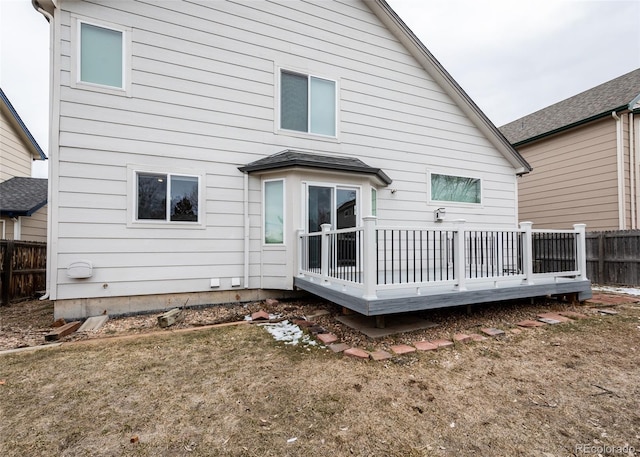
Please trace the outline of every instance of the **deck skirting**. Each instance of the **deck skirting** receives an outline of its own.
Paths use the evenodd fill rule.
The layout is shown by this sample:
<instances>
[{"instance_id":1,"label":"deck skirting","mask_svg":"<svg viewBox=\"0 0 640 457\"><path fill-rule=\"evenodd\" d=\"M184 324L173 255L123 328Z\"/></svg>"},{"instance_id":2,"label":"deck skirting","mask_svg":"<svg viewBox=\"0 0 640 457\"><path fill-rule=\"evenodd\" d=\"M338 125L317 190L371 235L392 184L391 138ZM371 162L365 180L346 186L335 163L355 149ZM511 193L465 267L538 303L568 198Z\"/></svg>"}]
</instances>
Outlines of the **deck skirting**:
<instances>
[{"instance_id":1,"label":"deck skirting","mask_svg":"<svg viewBox=\"0 0 640 457\"><path fill-rule=\"evenodd\" d=\"M522 284L518 281L491 288L481 287L459 291L441 287L427 288L411 288L379 291L376 298L368 299L363 297L362 290L343 285L324 283L297 276L294 280L294 286L366 316L373 316L483 303L558 295L577 294L579 300L583 301L592 297L590 280L566 279L562 278L538 280L535 284Z\"/></svg>"}]
</instances>

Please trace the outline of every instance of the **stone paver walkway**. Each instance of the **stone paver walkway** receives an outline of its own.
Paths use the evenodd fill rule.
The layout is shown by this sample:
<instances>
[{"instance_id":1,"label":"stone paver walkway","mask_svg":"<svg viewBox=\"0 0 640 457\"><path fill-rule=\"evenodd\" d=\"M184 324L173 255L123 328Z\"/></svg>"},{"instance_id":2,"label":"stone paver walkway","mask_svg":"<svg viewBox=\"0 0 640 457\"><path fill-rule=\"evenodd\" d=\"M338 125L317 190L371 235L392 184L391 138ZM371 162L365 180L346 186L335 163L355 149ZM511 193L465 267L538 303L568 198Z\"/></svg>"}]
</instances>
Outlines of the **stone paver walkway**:
<instances>
[{"instance_id":1,"label":"stone paver walkway","mask_svg":"<svg viewBox=\"0 0 640 457\"><path fill-rule=\"evenodd\" d=\"M410 344L399 344L390 346L387 350L380 349L369 351L340 342L338 337L323 328L313 321L316 316L309 316L304 320L297 320L293 322L306 331L335 353L341 353L346 356L364 360L382 361L418 351L433 351L453 347L457 344L463 344L487 341L492 338L504 337L507 333L514 335L549 325L556 325L570 323L580 319L586 319L592 317L586 314L570 311L538 313L534 318L515 323L513 327L504 329L488 327L479 329L482 334L474 333L457 333L450 339L437 339L429 341L416 341ZM612 306L634 302L640 302L639 297L618 296L606 294L594 294L594 298L587 302L593 305L603 305ZM604 316L617 314L620 312L609 308L601 309L590 307L594 315Z\"/></svg>"}]
</instances>

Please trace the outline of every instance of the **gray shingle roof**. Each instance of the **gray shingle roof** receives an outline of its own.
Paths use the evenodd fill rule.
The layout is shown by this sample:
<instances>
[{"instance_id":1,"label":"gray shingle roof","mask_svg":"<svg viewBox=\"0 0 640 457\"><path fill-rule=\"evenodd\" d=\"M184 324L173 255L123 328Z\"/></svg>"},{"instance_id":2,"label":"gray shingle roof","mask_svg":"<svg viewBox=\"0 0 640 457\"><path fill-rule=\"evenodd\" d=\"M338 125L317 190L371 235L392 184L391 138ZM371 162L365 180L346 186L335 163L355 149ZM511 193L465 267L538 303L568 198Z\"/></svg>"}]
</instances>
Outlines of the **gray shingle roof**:
<instances>
[{"instance_id":1,"label":"gray shingle roof","mask_svg":"<svg viewBox=\"0 0 640 457\"><path fill-rule=\"evenodd\" d=\"M515 145L521 144L576 125L608 115L615 110L625 109L640 93L640 68L564 100L502 126L500 130L511 143Z\"/></svg>"},{"instance_id":2,"label":"gray shingle roof","mask_svg":"<svg viewBox=\"0 0 640 457\"><path fill-rule=\"evenodd\" d=\"M290 150L286 150L279 153L258 160L239 168L240 171L247 173L253 172L295 167L322 169L374 175L387 185L393 181L380 169L371 167L366 164L357 158L332 156L307 153Z\"/></svg>"},{"instance_id":3,"label":"gray shingle roof","mask_svg":"<svg viewBox=\"0 0 640 457\"><path fill-rule=\"evenodd\" d=\"M48 183L47 179L42 179L26 177L15 177L0 183L0 215L13 217L20 216L29 216L42 207L47 204L48 190Z\"/></svg>"}]
</instances>

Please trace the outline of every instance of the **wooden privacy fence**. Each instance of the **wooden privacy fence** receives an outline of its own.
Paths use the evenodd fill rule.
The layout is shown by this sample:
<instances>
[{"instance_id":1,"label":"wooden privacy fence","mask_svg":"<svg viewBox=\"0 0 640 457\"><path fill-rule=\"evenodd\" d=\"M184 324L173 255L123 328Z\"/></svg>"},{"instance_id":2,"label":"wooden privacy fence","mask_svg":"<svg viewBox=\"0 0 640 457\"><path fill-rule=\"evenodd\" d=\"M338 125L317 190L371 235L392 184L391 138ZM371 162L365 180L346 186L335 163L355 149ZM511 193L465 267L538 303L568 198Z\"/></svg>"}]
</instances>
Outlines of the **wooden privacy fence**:
<instances>
[{"instance_id":1,"label":"wooden privacy fence","mask_svg":"<svg viewBox=\"0 0 640 457\"><path fill-rule=\"evenodd\" d=\"M620 231L590 232L586 234L587 276L593 283L603 285L640 286L640 230L622 230Z\"/></svg>"},{"instance_id":2,"label":"wooden privacy fence","mask_svg":"<svg viewBox=\"0 0 640 457\"><path fill-rule=\"evenodd\" d=\"M0 240L0 304L5 305L13 301L34 296L37 291L45 290L46 274L46 243L6 240Z\"/></svg>"}]
</instances>

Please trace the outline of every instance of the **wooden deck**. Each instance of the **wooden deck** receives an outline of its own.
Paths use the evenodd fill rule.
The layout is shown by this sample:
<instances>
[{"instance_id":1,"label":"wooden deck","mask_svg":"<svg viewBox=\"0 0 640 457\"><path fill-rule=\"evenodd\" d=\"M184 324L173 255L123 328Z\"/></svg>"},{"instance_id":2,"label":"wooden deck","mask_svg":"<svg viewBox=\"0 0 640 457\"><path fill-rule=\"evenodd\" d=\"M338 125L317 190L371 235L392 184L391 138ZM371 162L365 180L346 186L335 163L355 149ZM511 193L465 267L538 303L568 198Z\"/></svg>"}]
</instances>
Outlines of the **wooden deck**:
<instances>
[{"instance_id":1,"label":"wooden deck","mask_svg":"<svg viewBox=\"0 0 640 457\"><path fill-rule=\"evenodd\" d=\"M543 278L536 280L535 284L527 285L516 279L511 282L503 282L497 287L488 288L485 283L469 284L467 290L461 291L452 290L451 286L435 287L411 287L379 291L376 298L370 299L364 298L361 289L342 284L330 283L323 283L316 278L295 277L294 285L298 288L367 316L375 316L440 308L518 299L560 295L577 294L578 300L582 301L592 297L591 281L560 278Z\"/></svg>"},{"instance_id":2,"label":"wooden deck","mask_svg":"<svg viewBox=\"0 0 640 457\"><path fill-rule=\"evenodd\" d=\"M573 230L533 230L530 222L522 222L519 227L496 230L473 229L460 226L453 228L419 228L377 227L375 217L364 217L364 226L333 231L326 223L318 233L299 233L297 274L294 280L294 286L367 316L372 316L508 300L558 295L576 294L580 301L591 298L591 283L586 276L585 225L576 223Z\"/></svg>"}]
</instances>

